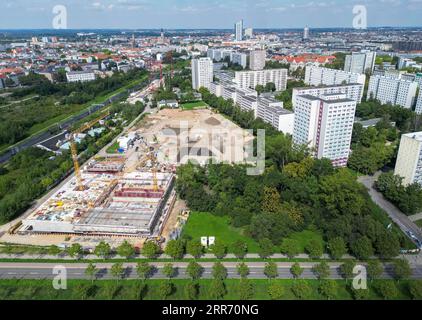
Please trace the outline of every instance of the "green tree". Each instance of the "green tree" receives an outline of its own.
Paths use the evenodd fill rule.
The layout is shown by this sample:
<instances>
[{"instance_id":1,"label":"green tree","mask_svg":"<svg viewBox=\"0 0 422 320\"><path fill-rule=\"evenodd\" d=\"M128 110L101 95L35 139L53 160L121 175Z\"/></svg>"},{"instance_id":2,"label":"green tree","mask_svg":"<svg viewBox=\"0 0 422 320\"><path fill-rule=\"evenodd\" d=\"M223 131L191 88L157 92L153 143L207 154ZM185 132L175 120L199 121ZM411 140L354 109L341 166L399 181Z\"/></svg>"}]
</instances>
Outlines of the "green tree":
<instances>
[{"instance_id":1,"label":"green tree","mask_svg":"<svg viewBox=\"0 0 422 320\"><path fill-rule=\"evenodd\" d=\"M297 241L292 239L284 239L281 245L281 251L282 253L287 255L289 258L293 258L300 253L299 245Z\"/></svg>"},{"instance_id":2,"label":"green tree","mask_svg":"<svg viewBox=\"0 0 422 320\"><path fill-rule=\"evenodd\" d=\"M249 268L246 264L242 262L237 265L237 271L241 278L247 278L250 272Z\"/></svg>"},{"instance_id":3,"label":"green tree","mask_svg":"<svg viewBox=\"0 0 422 320\"><path fill-rule=\"evenodd\" d=\"M268 293L270 296L272 300L279 300L283 299L285 292L283 285L279 282L276 282L274 281L270 283L268 287Z\"/></svg>"},{"instance_id":4,"label":"green tree","mask_svg":"<svg viewBox=\"0 0 422 320\"><path fill-rule=\"evenodd\" d=\"M111 267L110 271L112 276L118 281L120 279L124 276L124 268L122 263L114 263Z\"/></svg>"},{"instance_id":5,"label":"green tree","mask_svg":"<svg viewBox=\"0 0 422 320\"><path fill-rule=\"evenodd\" d=\"M239 296L240 300L248 300L254 297L254 287L252 283L247 279L241 279L239 282L239 286L238 288L239 292Z\"/></svg>"},{"instance_id":6,"label":"green tree","mask_svg":"<svg viewBox=\"0 0 422 320\"><path fill-rule=\"evenodd\" d=\"M335 237L335 238L330 239L328 243L328 248L332 257L332 258L337 260L343 257L347 252L347 248L343 238L339 237Z\"/></svg>"},{"instance_id":7,"label":"green tree","mask_svg":"<svg viewBox=\"0 0 422 320\"><path fill-rule=\"evenodd\" d=\"M79 257L83 252L82 246L80 244L76 243L73 243L70 248L68 248L67 252L72 258L76 257L79 258Z\"/></svg>"},{"instance_id":8,"label":"green tree","mask_svg":"<svg viewBox=\"0 0 422 320\"><path fill-rule=\"evenodd\" d=\"M349 279L353 278L353 269L354 269L356 265L355 261L351 260L347 260L347 261L343 263L340 267L340 271L342 275L345 279Z\"/></svg>"},{"instance_id":9,"label":"green tree","mask_svg":"<svg viewBox=\"0 0 422 320\"><path fill-rule=\"evenodd\" d=\"M390 300L395 298L398 294L398 290L394 282L390 281L381 281L379 282L378 282L376 287L380 295L386 300Z\"/></svg>"},{"instance_id":10,"label":"green tree","mask_svg":"<svg viewBox=\"0 0 422 320\"><path fill-rule=\"evenodd\" d=\"M414 281L410 281L409 284L409 291L411 294L413 299L417 300L421 300L422 298L422 281L420 280L416 280Z\"/></svg>"},{"instance_id":11,"label":"green tree","mask_svg":"<svg viewBox=\"0 0 422 320\"><path fill-rule=\"evenodd\" d=\"M295 281L292 285L291 289L296 298L301 299L301 300L308 299L311 295L312 291L311 288L308 283L303 280L299 281Z\"/></svg>"},{"instance_id":12,"label":"green tree","mask_svg":"<svg viewBox=\"0 0 422 320\"><path fill-rule=\"evenodd\" d=\"M111 249L111 248L109 244L104 242L105 241L101 241L95 248L94 250L94 254L99 257L101 257L104 259L105 259L110 255Z\"/></svg>"},{"instance_id":13,"label":"green tree","mask_svg":"<svg viewBox=\"0 0 422 320\"><path fill-rule=\"evenodd\" d=\"M295 279L299 278L302 274L304 270L300 265L300 264L296 262L296 263L293 264L290 270Z\"/></svg>"},{"instance_id":14,"label":"green tree","mask_svg":"<svg viewBox=\"0 0 422 320\"><path fill-rule=\"evenodd\" d=\"M184 251L184 246L182 241L180 240L170 240L167 245L165 249L165 253L174 259L180 259L183 257Z\"/></svg>"},{"instance_id":15,"label":"green tree","mask_svg":"<svg viewBox=\"0 0 422 320\"><path fill-rule=\"evenodd\" d=\"M222 299L226 293L226 289L223 280L219 279L213 279L211 283L209 289L209 294L211 299L216 300Z\"/></svg>"},{"instance_id":16,"label":"green tree","mask_svg":"<svg viewBox=\"0 0 422 320\"><path fill-rule=\"evenodd\" d=\"M371 259L373 260L369 260L367 264L367 274L370 279L375 279L379 278L382 274L384 270L383 266L379 260L377 260Z\"/></svg>"},{"instance_id":17,"label":"green tree","mask_svg":"<svg viewBox=\"0 0 422 320\"><path fill-rule=\"evenodd\" d=\"M312 240L306 245L305 249L311 258L312 258L316 259L321 257L323 253L323 247L321 242L317 240Z\"/></svg>"},{"instance_id":18,"label":"green tree","mask_svg":"<svg viewBox=\"0 0 422 320\"><path fill-rule=\"evenodd\" d=\"M330 300L336 298L338 289L338 287L337 283L333 280L322 280L319 286L319 292L325 297Z\"/></svg>"},{"instance_id":19,"label":"green tree","mask_svg":"<svg viewBox=\"0 0 422 320\"><path fill-rule=\"evenodd\" d=\"M397 259L393 261L393 265L394 275L397 280L401 280L409 278L412 274L412 271L409 263L408 260L402 259Z\"/></svg>"},{"instance_id":20,"label":"green tree","mask_svg":"<svg viewBox=\"0 0 422 320\"><path fill-rule=\"evenodd\" d=\"M55 255L53 256L59 255L62 251L58 246L54 245L53 245L49 247L48 252L49 255Z\"/></svg>"},{"instance_id":21,"label":"green tree","mask_svg":"<svg viewBox=\"0 0 422 320\"><path fill-rule=\"evenodd\" d=\"M153 241L146 241L143 246L141 251L142 255L149 259L153 259L154 258L158 255L160 251L160 247Z\"/></svg>"},{"instance_id":22,"label":"green tree","mask_svg":"<svg viewBox=\"0 0 422 320\"><path fill-rule=\"evenodd\" d=\"M259 252L258 252L261 258L267 258L274 254L274 246L271 240L264 238L259 241Z\"/></svg>"},{"instance_id":23,"label":"green tree","mask_svg":"<svg viewBox=\"0 0 422 320\"><path fill-rule=\"evenodd\" d=\"M269 279L273 279L278 277L278 268L276 263L272 262L267 262L264 268L264 273Z\"/></svg>"},{"instance_id":24,"label":"green tree","mask_svg":"<svg viewBox=\"0 0 422 320\"><path fill-rule=\"evenodd\" d=\"M195 300L198 298L199 292L199 286L196 282L192 281L191 281L187 283L184 288L185 298L188 300Z\"/></svg>"},{"instance_id":25,"label":"green tree","mask_svg":"<svg viewBox=\"0 0 422 320\"><path fill-rule=\"evenodd\" d=\"M353 288L353 284L351 284L350 290L352 293L354 299L357 300L369 300L370 296L370 290L368 289L355 289Z\"/></svg>"},{"instance_id":26,"label":"green tree","mask_svg":"<svg viewBox=\"0 0 422 320\"><path fill-rule=\"evenodd\" d=\"M143 280L145 280L152 274L153 268L151 265L146 262L138 262L137 265L136 269L138 277L142 279Z\"/></svg>"},{"instance_id":27,"label":"green tree","mask_svg":"<svg viewBox=\"0 0 422 320\"><path fill-rule=\"evenodd\" d=\"M218 259L222 259L226 255L227 249L225 245L225 244L220 241L216 241L216 242L212 247L211 245L211 249L214 254Z\"/></svg>"},{"instance_id":28,"label":"green tree","mask_svg":"<svg viewBox=\"0 0 422 320\"><path fill-rule=\"evenodd\" d=\"M93 263L89 263L85 270L85 275L86 275L91 279L92 283L93 283L96 277L97 272L98 274L98 269L96 267Z\"/></svg>"},{"instance_id":29,"label":"green tree","mask_svg":"<svg viewBox=\"0 0 422 320\"><path fill-rule=\"evenodd\" d=\"M367 237L366 236L362 236L353 242L351 246L351 249L355 256L360 259L366 260L374 255L374 251L371 240Z\"/></svg>"},{"instance_id":30,"label":"green tree","mask_svg":"<svg viewBox=\"0 0 422 320\"><path fill-rule=\"evenodd\" d=\"M159 294L162 300L166 300L165 299L172 294L174 288L173 284L169 281L161 281L159 286L158 289Z\"/></svg>"},{"instance_id":31,"label":"green tree","mask_svg":"<svg viewBox=\"0 0 422 320\"><path fill-rule=\"evenodd\" d=\"M245 242L241 240L238 240L232 244L232 246L233 252L236 257L240 259L243 259L247 253L248 249L246 242Z\"/></svg>"},{"instance_id":32,"label":"green tree","mask_svg":"<svg viewBox=\"0 0 422 320\"><path fill-rule=\"evenodd\" d=\"M134 247L126 240L119 246L118 245L116 252L117 250L118 255L119 255L128 259L134 255L135 251Z\"/></svg>"},{"instance_id":33,"label":"green tree","mask_svg":"<svg viewBox=\"0 0 422 320\"><path fill-rule=\"evenodd\" d=\"M171 263L166 263L163 267L162 272L167 278L171 279L175 274L175 269Z\"/></svg>"},{"instance_id":34,"label":"green tree","mask_svg":"<svg viewBox=\"0 0 422 320\"><path fill-rule=\"evenodd\" d=\"M188 242L186 250L188 254L192 255L193 257L198 258L202 255L203 251L203 247L201 243L199 241L193 240L189 242Z\"/></svg>"},{"instance_id":35,"label":"green tree","mask_svg":"<svg viewBox=\"0 0 422 320\"><path fill-rule=\"evenodd\" d=\"M200 278L202 273L203 269L197 262L194 261L190 261L188 265L186 271L186 272L192 280L196 280Z\"/></svg>"},{"instance_id":36,"label":"green tree","mask_svg":"<svg viewBox=\"0 0 422 320\"><path fill-rule=\"evenodd\" d=\"M329 277L330 275L330 269L328 264L324 261L320 262L322 263L317 264L313 267L313 271L317 276L320 279L325 279Z\"/></svg>"},{"instance_id":37,"label":"green tree","mask_svg":"<svg viewBox=\"0 0 422 320\"><path fill-rule=\"evenodd\" d=\"M215 262L212 269L212 274L214 279L218 279L223 280L227 278L227 270L221 262Z\"/></svg>"}]
</instances>

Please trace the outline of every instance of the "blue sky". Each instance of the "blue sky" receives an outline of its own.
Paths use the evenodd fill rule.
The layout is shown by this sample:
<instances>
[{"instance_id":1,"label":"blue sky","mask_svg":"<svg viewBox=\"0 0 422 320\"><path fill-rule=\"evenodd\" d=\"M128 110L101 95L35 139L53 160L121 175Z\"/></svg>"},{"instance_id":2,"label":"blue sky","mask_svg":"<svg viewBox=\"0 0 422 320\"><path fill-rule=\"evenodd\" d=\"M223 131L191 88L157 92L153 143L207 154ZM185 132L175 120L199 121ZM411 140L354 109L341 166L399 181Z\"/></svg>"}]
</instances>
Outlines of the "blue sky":
<instances>
[{"instance_id":1,"label":"blue sky","mask_svg":"<svg viewBox=\"0 0 422 320\"><path fill-rule=\"evenodd\" d=\"M264 28L301 28L306 25L313 27L351 27L353 18L353 6L358 4L366 6L368 13L368 26L422 26L422 0L322 0L318 1L302 0L0 0L0 29L51 28L53 16L52 10L55 5L63 5L67 8L68 16L68 28L210 28L231 28L236 20L243 18L247 27Z\"/></svg>"}]
</instances>

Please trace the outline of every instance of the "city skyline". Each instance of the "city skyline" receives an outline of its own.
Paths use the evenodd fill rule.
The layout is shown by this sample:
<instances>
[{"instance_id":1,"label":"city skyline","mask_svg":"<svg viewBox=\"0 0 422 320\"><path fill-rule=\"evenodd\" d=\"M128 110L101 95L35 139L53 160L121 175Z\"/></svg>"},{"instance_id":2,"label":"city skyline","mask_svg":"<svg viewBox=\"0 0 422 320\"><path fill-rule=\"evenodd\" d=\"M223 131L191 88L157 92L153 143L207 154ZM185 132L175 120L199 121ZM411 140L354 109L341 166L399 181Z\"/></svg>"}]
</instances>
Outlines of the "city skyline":
<instances>
[{"instance_id":1,"label":"city skyline","mask_svg":"<svg viewBox=\"0 0 422 320\"><path fill-rule=\"evenodd\" d=\"M73 0L64 0L59 3L52 0L18 0L0 2L0 9L4 13L4 17L0 22L0 29L51 29L54 5L64 5L67 10L68 29L153 29L157 28L178 29L212 29L216 28L231 29L234 22L243 19L245 27L264 28L302 28L307 24L310 28L337 27L351 27L354 16L352 8L356 5L366 5L368 27L393 26L414 27L421 26L419 17L422 12L422 0L374 0L356 1L352 0L319 2L304 0L293 0L280 1L274 0L244 1L234 0L222 1L218 0L210 2L186 0L176 1L166 0L159 2L147 0L95 0L89 1Z\"/></svg>"}]
</instances>

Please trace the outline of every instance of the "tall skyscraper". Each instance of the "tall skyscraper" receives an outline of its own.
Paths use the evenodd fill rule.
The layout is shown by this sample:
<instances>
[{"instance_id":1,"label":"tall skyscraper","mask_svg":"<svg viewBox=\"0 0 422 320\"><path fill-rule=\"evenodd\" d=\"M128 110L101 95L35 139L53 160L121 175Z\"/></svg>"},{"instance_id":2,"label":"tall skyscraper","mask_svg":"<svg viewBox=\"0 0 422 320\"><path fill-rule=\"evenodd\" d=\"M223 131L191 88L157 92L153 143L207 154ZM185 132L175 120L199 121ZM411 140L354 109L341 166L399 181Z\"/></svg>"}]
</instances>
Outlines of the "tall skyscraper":
<instances>
[{"instance_id":1,"label":"tall skyscraper","mask_svg":"<svg viewBox=\"0 0 422 320\"><path fill-rule=\"evenodd\" d=\"M239 20L235 25L235 40L238 41L242 41L243 39L243 20Z\"/></svg>"},{"instance_id":2,"label":"tall skyscraper","mask_svg":"<svg viewBox=\"0 0 422 320\"><path fill-rule=\"evenodd\" d=\"M191 64L192 68L192 85L193 89L197 90L202 87L209 89L211 84L213 80L213 63L211 58L205 58L193 59Z\"/></svg>"},{"instance_id":3,"label":"tall skyscraper","mask_svg":"<svg viewBox=\"0 0 422 320\"><path fill-rule=\"evenodd\" d=\"M422 114L422 91L420 91L419 94L418 99L416 105L415 112L418 114ZM422 87L421 88L422 90Z\"/></svg>"},{"instance_id":4,"label":"tall skyscraper","mask_svg":"<svg viewBox=\"0 0 422 320\"><path fill-rule=\"evenodd\" d=\"M412 108L414 102L415 102L418 85L418 83L413 81L404 80L399 77L387 76L381 76L375 75L371 76L368 89L368 99L373 98L378 100L382 103L385 104L389 103L393 105L399 105L407 109Z\"/></svg>"},{"instance_id":5,"label":"tall skyscraper","mask_svg":"<svg viewBox=\"0 0 422 320\"><path fill-rule=\"evenodd\" d=\"M258 70L263 70L265 66L266 60L266 51L264 50L254 50L250 52L250 69L255 71Z\"/></svg>"},{"instance_id":6,"label":"tall skyscraper","mask_svg":"<svg viewBox=\"0 0 422 320\"><path fill-rule=\"evenodd\" d=\"M303 40L308 40L309 38L309 27L306 26L304 29L303 36Z\"/></svg>"},{"instance_id":7,"label":"tall skyscraper","mask_svg":"<svg viewBox=\"0 0 422 320\"><path fill-rule=\"evenodd\" d=\"M356 73L360 73L362 74L368 72L372 73L374 69L375 65L376 57L376 52L364 51L360 53L355 53L355 52L350 55L346 55L345 62L344 71L349 72Z\"/></svg>"},{"instance_id":8,"label":"tall skyscraper","mask_svg":"<svg viewBox=\"0 0 422 320\"><path fill-rule=\"evenodd\" d=\"M413 133L408 133L402 135L395 168L395 174L400 176L405 179L403 179L403 185L407 185L415 183L422 185L422 132L417 132Z\"/></svg>"},{"instance_id":9,"label":"tall skyscraper","mask_svg":"<svg viewBox=\"0 0 422 320\"><path fill-rule=\"evenodd\" d=\"M314 156L319 159L324 158L330 159L335 167L343 167L347 165L349 154L356 108L356 101L346 98L346 94L331 94L319 97L308 95L304 95L296 97L295 115L293 133L293 140L296 145L306 145L315 151Z\"/></svg>"}]
</instances>

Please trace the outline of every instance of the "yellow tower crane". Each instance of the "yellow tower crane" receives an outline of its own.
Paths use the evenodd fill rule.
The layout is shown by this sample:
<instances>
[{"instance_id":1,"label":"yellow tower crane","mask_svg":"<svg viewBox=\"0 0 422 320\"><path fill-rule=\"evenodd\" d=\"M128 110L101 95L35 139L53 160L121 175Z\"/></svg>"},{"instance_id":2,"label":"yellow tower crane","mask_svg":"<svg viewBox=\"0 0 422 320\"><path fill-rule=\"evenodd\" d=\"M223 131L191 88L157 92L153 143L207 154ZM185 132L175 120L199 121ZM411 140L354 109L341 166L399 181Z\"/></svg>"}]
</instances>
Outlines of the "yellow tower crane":
<instances>
[{"instance_id":1,"label":"yellow tower crane","mask_svg":"<svg viewBox=\"0 0 422 320\"><path fill-rule=\"evenodd\" d=\"M79 191L83 191L87 189L87 187L83 184L83 180L81 175L79 162L78 159L77 146L75 140L75 136L89 129L93 126L98 122L107 117L111 113L107 112L96 118L86 123L81 127L70 134L70 146L73 164L74 164L75 175L77 180L77 190Z\"/></svg>"}]
</instances>

